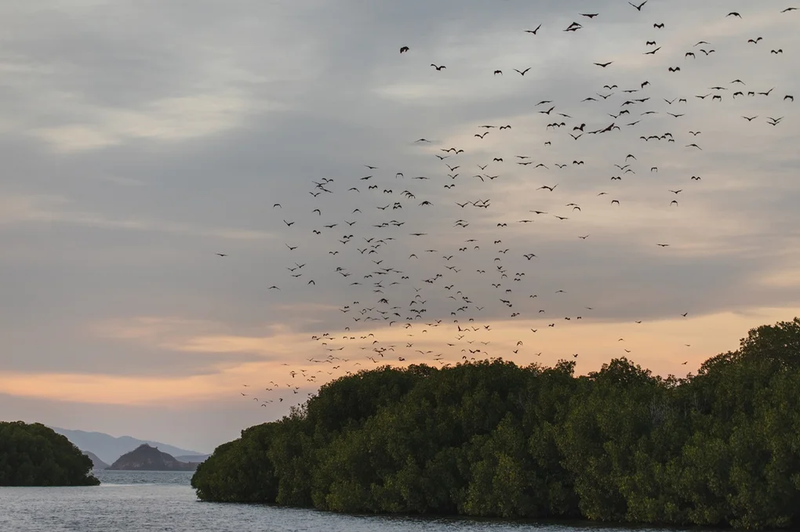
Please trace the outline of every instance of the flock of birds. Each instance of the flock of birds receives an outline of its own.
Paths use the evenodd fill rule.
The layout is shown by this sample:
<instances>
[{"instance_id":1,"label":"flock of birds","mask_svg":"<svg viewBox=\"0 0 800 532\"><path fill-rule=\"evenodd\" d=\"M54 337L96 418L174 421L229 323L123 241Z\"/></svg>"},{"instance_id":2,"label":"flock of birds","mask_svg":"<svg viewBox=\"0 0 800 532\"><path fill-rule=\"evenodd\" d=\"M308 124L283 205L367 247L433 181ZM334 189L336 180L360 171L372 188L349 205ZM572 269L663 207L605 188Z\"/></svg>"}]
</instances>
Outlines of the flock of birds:
<instances>
[{"instance_id":1,"label":"flock of birds","mask_svg":"<svg viewBox=\"0 0 800 532\"><path fill-rule=\"evenodd\" d=\"M627 155L598 168L607 188L597 192L593 205L568 196L558 172L584 170L587 160L551 160L546 153L554 143L578 143L632 129L641 143L662 143L672 158L703 150L702 131L692 128L689 102L750 101L774 110L793 103L794 96L776 87L758 87L758 80L726 79L719 84L683 94L659 94L647 79L631 86L618 86L609 74L607 84L587 89L588 95L578 102L563 102L555 98L532 102L534 123L549 136L535 157L529 154L471 153L468 148L421 137L410 143L442 166L440 175L412 175L376 164L364 164L363 172L345 180L322 177L309 183L307 193L315 205L308 213L280 200L272 205L278 226L285 232L286 277L273 279L269 292L285 294L304 288L336 284L349 298L338 307L343 330L316 333L307 359L264 385L244 384L241 396L264 407L299 396L331 379L379 365L401 365L424 362L443 366L489 358L541 357L540 350L525 351L550 330L591 321L596 304L573 293L568 303L559 303L571 287L533 287L539 253L531 243L523 250L506 242L506 228L549 221L564 225L606 204L608 209L625 209L624 186L643 174L656 177L660 166L628 141L617 141ZM527 216L513 219L493 210L492 190L512 170L538 172L526 181L548 176L548 183L529 186L524 193L533 199L546 194L563 196L559 211L531 209ZM717 53L713 43L702 40L688 43L668 68L669 76L688 70ZM664 188L664 209L680 209L682 200L703 177L685 174L677 186ZM491 321L524 320L527 336L498 344ZM486 124L471 133L476 141L512 133L514 124ZM643 56L669 53L658 44L659 32L668 31L663 22L651 21L654 37L644 43ZM588 31L601 13L578 13L563 32ZM779 127L785 117L741 114L743 122ZM654 114L675 119L672 131L655 131ZM584 118L580 113L601 105L609 117L599 122L596 113ZM742 46L762 46L763 36L742 37ZM447 64L429 63L434 76L447 75ZM748 15L735 12L719 13L732 24ZM613 72L614 59L594 62L595 67ZM630 5L645 19L649 0ZM413 45L404 45L398 50L403 59L417 53ZM670 242L653 240L651 246L668 254ZM768 56L785 54L780 43L769 48ZM312 260L302 260L297 250L320 254ZM592 232L573 235L577 243L592 239ZM447 221L432 224L432 208ZM541 24L523 32L540 37ZM487 75L506 76L503 69L487 69ZM788 6L776 16L790 15L798 9ZM523 77L532 70L528 67L513 71ZM620 352L631 353L620 336ZM688 310L675 317L688 318Z\"/></svg>"}]
</instances>

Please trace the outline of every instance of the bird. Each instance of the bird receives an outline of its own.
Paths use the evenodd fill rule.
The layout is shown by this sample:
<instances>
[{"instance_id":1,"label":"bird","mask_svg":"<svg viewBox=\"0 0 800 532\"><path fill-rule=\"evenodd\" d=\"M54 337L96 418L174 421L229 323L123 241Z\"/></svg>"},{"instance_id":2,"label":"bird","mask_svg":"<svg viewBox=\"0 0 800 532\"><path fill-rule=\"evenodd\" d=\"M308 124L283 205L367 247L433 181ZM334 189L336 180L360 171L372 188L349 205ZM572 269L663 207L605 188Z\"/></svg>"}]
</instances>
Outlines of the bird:
<instances>
[{"instance_id":1,"label":"bird","mask_svg":"<svg viewBox=\"0 0 800 532\"><path fill-rule=\"evenodd\" d=\"M445 65L437 65L433 63L432 62L430 66L434 68L435 70L440 71L447 68L446 67Z\"/></svg>"}]
</instances>

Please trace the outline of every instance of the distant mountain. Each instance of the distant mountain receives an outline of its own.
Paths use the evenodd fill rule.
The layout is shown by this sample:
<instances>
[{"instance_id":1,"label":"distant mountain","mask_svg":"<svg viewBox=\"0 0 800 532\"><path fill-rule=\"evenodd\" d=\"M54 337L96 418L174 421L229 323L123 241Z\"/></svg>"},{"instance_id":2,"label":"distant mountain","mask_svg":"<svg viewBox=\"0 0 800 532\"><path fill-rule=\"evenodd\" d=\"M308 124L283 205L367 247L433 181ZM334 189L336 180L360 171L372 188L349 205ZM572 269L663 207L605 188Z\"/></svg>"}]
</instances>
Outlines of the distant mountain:
<instances>
[{"instance_id":1,"label":"distant mountain","mask_svg":"<svg viewBox=\"0 0 800 532\"><path fill-rule=\"evenodd\" d=\"M161 451L156 448L144 443L132 451L123 455L110 466L109 465L108 470L133 470L156 471L192 471L196 469L197 464L190 464L179 461L169 454Z\"/></svg>"},{"instance_id":2,"label":"distant mountain","mask_svg":"<svg viewBox=\"0 0 800 532\"><path fill-rule=\"evenodd\" d=\"M93 464L93 470L100 470L108 468L110 465L99 459L94 453L87 451L81 451L86 455L92 460Z\"/></svg>"},{"instance_id":3,"label":"distant mountain","mask_svg":"<svg viewBox=\"0 0 800 532\"><path fill-rule=\"evenodd\" d=\"M64 429L56 427L50 427L56 432L65 436L81 450L93 453L104 462L111 463L124 454L133 450L142 444L146 443L174 456L203 455L196 451L183 449L159 442L137 439L129 436L115 437L103 433Z\"/></svg>"},{"instance_id":4,"label":"distant mountain","mask_svg":"<svg viewBox=\"0 0 800 532\"><path fill-rule=\"evenodd\" d=\"M201 455L185 455L175 456L175 459L185 463L202 463L211 456L207 454L203 454Z\"/></svg>"}]
</instances>

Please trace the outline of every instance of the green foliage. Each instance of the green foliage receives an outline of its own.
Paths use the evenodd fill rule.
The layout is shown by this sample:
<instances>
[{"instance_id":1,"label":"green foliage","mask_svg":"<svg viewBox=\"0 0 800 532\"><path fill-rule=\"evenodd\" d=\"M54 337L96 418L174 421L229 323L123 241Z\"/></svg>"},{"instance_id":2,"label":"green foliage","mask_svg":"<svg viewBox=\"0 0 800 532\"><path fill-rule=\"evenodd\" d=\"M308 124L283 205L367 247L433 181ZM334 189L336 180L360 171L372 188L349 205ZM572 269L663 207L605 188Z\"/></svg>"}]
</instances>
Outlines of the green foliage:
<instances>
[{"instance_id":1,"label":"green foliage","mask_svg":"<svg viewBox=\"0 0 800 532\"><path fill-rule=\"evenodd\" d=\"M0 486L89 486L98 485L99 481L91 473L93 466L91 459L85 455L64 436L39 423L29 424L18 422L0 422Z\"/></svg>"},{"instance_id":2,"label":"green foliage","mask_svg":"<svg viewBox=\"0 0 800 532\"><path fill-rule=\"evenodd\" d=\"M197 488L199 498L229 502L258 502L275 499L278 491L278 480L271 462L265 454L272 443L272 437L279 434L280 428L273 424L264 424L252 427L242 432L242 438L219 446L208 460L199 465L192 479L192 485Z\"/></svg>"},{"instance_id":3,"label":"green foliage","mask_svg":"<svg viewBox=\"0 0 800 532\"><path fill-rule=\"evenodd\" d=\"M441 369L420 365L402 369L382 368L339 379L326 385L306 405L281 420L244 430L241 438L221 446L198 469L191 483L202 500L273 503L342 512L455 514L515 518L570 518L680 526L701 525L748 529L797 528L800 524L800 319L752 329L737 351L722 354L705 361L697 375L683 379L658 377L624 358L612 360L597 372L576 378L572 361L560 361L553 369L534 365L523 368L501 360L473 362Z\"/></svg>"}]
</instances>

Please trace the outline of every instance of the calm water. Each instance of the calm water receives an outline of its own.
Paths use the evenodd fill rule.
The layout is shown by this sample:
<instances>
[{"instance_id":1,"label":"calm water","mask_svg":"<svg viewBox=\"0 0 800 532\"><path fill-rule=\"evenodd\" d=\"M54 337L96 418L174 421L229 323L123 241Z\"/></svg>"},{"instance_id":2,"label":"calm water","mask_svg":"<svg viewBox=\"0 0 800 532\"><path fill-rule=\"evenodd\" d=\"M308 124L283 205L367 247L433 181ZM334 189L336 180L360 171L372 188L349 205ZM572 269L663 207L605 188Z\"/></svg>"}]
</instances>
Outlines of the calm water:
<instances>
[{"instance_id":1,"label":"calm water","mask_svg":"<svg viewBox=\"0 0 800 532\"><path fill-rule=\"evenodd\" d=\"M97 487L79 488L0 488L0 532L117 532L121 531L140 532L160 531L167 532L299 532L303 531L346 532L398 532L402 531L451 532L505 531L568 532L586 532L591 527L520 524L451 519L427 519L345 516L306 510L283 509L260 506L205 503L197 501L190 485L191 472L96 472L103 485ZM605 532L624 529L604 527Z\"/></svg>"}]
</instances>

